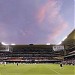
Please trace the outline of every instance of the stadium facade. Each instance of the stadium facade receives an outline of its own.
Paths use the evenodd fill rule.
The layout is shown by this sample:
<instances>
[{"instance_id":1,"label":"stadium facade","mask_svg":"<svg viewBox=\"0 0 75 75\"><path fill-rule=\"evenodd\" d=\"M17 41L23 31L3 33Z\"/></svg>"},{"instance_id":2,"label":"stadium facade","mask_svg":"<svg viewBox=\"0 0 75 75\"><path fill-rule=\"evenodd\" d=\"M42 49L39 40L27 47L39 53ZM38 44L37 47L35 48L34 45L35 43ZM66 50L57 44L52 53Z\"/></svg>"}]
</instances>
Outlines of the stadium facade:
<instances>
[{"instance_id":1,"label":"stadium facade","mask_svg":"<svg viewBox=\"0 0 75 75\"><path fill-rule=\"evenodd\" d=\"M62 51L54 51L53 49L53 45L35 45L31 44L29 45L10 45L9 47L9 51L5 51L5 50L2 51L1 49L0 54L1 60L0 58L1 61L12 62L19 62L32 63L44 63L57 62L55 61L59 62L62 60L61 57L59 61L59 58L56 57L64 56L63 55Z\"/></svg>"},{"instance_id":2,"label":"stadium facade","mask_svg":"<svg viewBox=\"0 0 75 75\"><path fill-rule=\"evenodd\" d=\"M64 61L66 62L67 60L68 62L66 63L75 63L75 31L74 29L62 43L61 45L36 45L32 44L26 45L7 45L5 46L0 43L0 61L3 62L14 62L29 63L54 63ZM57 49L58 50L54 50L53 47L56 47ZM60 47L63 47L63 46L65 47L60 49ZM69 62L68 60L69 60L70 60Z\"/></svg>"}]
</instances>

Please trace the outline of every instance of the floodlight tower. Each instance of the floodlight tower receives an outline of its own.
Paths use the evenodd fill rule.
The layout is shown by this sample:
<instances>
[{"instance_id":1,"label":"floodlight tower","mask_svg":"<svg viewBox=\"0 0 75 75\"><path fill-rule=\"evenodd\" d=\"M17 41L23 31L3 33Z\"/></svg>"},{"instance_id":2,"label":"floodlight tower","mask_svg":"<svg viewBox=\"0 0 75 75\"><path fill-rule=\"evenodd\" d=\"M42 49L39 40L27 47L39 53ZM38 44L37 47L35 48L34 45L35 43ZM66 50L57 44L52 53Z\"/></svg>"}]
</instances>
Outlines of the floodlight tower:
<instances>
[{"instance_id":1,"label":"floodlight tower","mask_svg":"<svg viewBox=\"0 0 75 75\"><path fill-rule=\"evenodd\" d=\"M9 44L8 44L4 42L2 42L2 45L6 47L6 50L4 51L9 51Z\"/></svg>"},{"instance_id":2,"label":"floodlight tower","mask_svg":"<svg viewBox=\"0 0 75 75\"><path fill-rule=\"evenodd\" d=\"M13 45L17 45L14 43L10 44Z\"/></svg>"},{"instance_id":3,"label":"floodlight tower","mask_svg":"<svg viewBox=\"0 0 75 75\"><path fill-rule=\"evenodd\" d=\"M9 44L8 44L4 42L0 43L4 46L5 46L5 51L10 51L10 45L13 45L17 45L15 43L11 43L9 46Z\"/></svg>"},{"instance_id":4,"label":"floodlight tower","mask_svg":"<svg viewBox=\"0 0 75 75\"><path fill-rule=\"evenodd\" d=\"M5 63L6 56L6 52L10 51L9 50L9 44L8 44L4 42L0 43L5 47L5 49L1 51L5 51L5 53L3 53L3 57L5 58L2 58L2 62Z\"/></svg>"},{"instance_id":5,"label":"floodlight tower","mask_svg":"<svg viewBox=\"0 0 75 75\"><path fill-rule=\"evenodd\" d=\"M46 45L50 45L50 43L46 43Z\"/></svg>"}]
</instances>

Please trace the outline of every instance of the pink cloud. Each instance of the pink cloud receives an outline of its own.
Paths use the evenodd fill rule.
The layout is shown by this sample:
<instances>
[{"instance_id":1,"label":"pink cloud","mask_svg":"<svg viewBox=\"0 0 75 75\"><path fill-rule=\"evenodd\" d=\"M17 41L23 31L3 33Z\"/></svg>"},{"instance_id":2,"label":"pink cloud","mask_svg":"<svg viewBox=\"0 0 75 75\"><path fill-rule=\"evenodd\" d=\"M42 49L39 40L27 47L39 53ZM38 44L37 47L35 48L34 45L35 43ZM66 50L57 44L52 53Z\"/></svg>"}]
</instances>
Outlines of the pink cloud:
<instances>
[{"instance_id":1,"label":"pink cloud","mask_svg":"<svg viewBox=\"0 0 75 75\"><path fill-rule=\"evenodd\" d=\"M68 25L69 24L65 21L64 20L60 14L59 14L57 18L57 22L58 20L57 24L59 24L53 28L52 32L48 37L48 41L53 41L54 40L62 34L64 30L65 31L67 29ZM51 38L51 36L52 36L52 37Z\"/></svg>"},{"instance_id":2,"label":"pink cloud","mask_svg":"<svg viewBox=\"0 0 75 75\"><path fill-rule=\"evenodd\" d=\"M47 8L47 5L46 5L44 6L43 6L40 8L37 16L38 22L42 22L44 20Z\"/></svg>"},{"instance_id":3,"label":"pink cloud","mask_svg":"<svg viewBox=\"0 0 75 75\"><path fill-rule=\"evenodd\" d=\"M52 42L53 41L59 36L63 33L63 32L68 26L68 25L65 21L65 24L63 21L62 26L60 24L58 27L54 28L53 32L48 36L48 41Z\"/></svg>"},{"instance_id":4,"label":"pink cloud","mask_svg":"<svg viewBox=\"0 0 75 75\"><path fill-rule=\"evenodd\" d=\"M59 35L60 37L60 34L62 34L64 30L68 27L68 23L65 21L60 12L61 7L62 6L57 4L59 3L55 0L48 0L48 2L41 6L39 10L38 11L37 18L39 25L39 27L47 31L53 32L49 34L47 40L51 42L51 41L55 40ZM44 24L46 22L49 24Z\"/></svg>"},{"instance_id":5,"label":"pink cloud","mask_svg":"<svg viewBox=\"0 0 75 75\"><path fill-rule=\"evenodd\" d=\"M38 22L43 22L45 18L47 13L48 13L48 15L52 16L52 19L54 15L55 16L58 12L56 10L57 8L55 6L57 2L56 2L53 0L54 1L49 0L46 4L42 5L38 11L38 13L37 18Z\"/></svg>"}]
</instances>

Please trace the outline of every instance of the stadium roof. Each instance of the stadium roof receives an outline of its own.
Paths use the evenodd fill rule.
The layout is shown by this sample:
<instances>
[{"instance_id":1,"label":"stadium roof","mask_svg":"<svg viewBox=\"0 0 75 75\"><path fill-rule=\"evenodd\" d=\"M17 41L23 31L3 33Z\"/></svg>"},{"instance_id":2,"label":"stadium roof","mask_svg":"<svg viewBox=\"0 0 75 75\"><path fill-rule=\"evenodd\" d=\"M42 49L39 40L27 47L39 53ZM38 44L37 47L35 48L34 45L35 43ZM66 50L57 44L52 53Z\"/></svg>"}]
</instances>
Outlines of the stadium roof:
<instances>
[{"instance_id":1,"label":"stadium roof","mask_svg":"<svg viewBox=\"0 0 75 75\"><path fill-rule=\"evenodd\" d=\"M71 44L75 45L75 28L67 37L62 43L62 44L67 45L67 44Z\"/></svg>"}]
</instances>

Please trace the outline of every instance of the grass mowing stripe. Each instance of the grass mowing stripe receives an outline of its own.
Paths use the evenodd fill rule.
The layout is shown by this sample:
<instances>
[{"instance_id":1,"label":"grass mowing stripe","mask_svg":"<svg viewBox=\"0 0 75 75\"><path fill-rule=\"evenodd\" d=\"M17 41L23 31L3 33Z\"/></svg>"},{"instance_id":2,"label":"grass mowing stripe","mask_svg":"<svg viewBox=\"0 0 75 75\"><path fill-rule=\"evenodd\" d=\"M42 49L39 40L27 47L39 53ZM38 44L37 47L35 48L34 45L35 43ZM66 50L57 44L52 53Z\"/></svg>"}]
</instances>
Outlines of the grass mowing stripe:
<instances>
[{"instance_id":1,"label":"grass mowing stripe","mask_svg":"<svg viewBox=\"0 0 75 75\"><path fill-rule=\"evenodd\" d=\"M63 75L62 74L58 72L51 68L51 70L48 66L49 69L59 75Z\"/></svg>"},{"instance_id":2,"label":"grass mowing stripe","mask_svg":"<svg viewBox=\"0 0 75 75\"><path fill-rule=\"evenodd\" d=\"M51 70L57 74L59 75L63 75L62 74L52 69L49 70Z\"/></svg>"}]
</instances>

